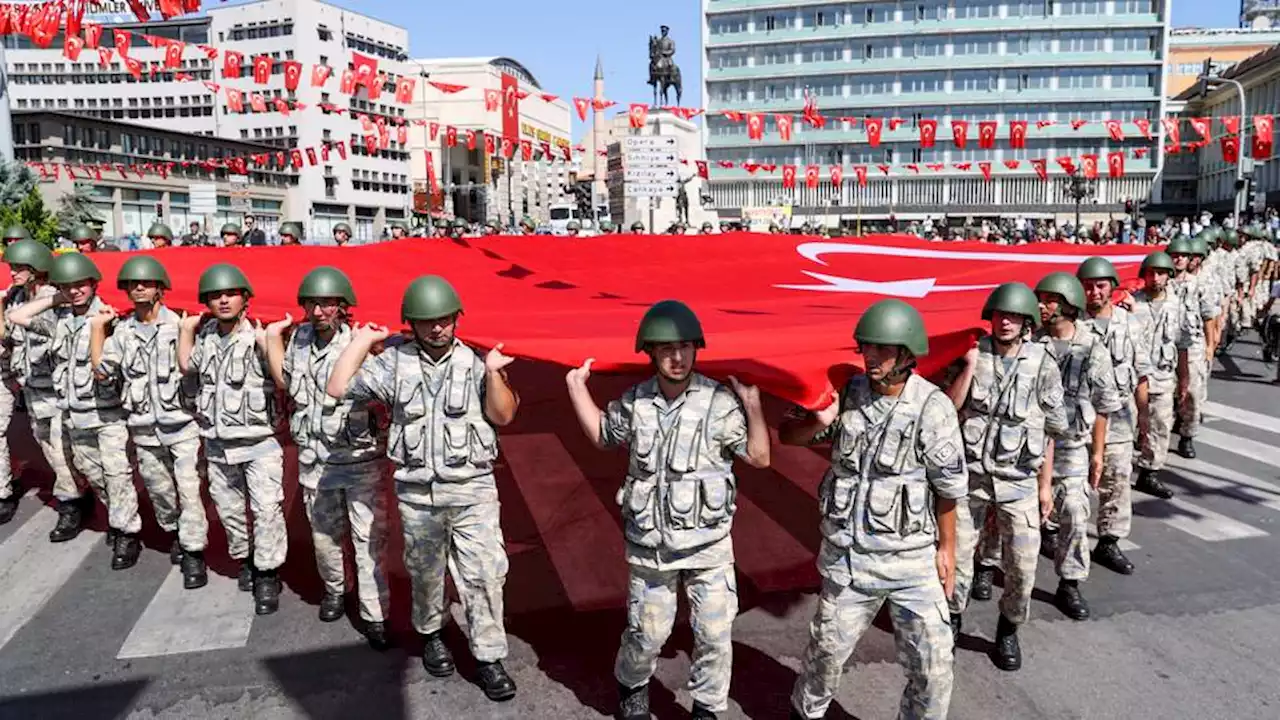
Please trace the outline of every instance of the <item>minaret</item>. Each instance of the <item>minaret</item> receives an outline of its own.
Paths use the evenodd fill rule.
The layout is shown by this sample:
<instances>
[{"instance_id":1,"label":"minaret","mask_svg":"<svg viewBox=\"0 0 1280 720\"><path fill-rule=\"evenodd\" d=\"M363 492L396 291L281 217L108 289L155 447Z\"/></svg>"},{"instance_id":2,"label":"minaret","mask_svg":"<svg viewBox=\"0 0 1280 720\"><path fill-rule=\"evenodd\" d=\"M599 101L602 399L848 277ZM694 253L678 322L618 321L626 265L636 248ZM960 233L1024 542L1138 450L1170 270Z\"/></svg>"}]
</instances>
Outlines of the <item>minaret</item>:
<instances>
[{"instance_id":1,"label":"minaret","mask_svg":"<svg viewBox=\"0 0 1280 720\"><path fill-rule=\"evenodd\" d=\"M593 139L593 149L594 155L591 159L593 171L593 203L607 203L608 192L607 187L607 157L600 154L608 149L608 135L603 107L604 96L604 76L602 58L598 55L594 78L594 92Z\"/></svg>"}]
</instances>

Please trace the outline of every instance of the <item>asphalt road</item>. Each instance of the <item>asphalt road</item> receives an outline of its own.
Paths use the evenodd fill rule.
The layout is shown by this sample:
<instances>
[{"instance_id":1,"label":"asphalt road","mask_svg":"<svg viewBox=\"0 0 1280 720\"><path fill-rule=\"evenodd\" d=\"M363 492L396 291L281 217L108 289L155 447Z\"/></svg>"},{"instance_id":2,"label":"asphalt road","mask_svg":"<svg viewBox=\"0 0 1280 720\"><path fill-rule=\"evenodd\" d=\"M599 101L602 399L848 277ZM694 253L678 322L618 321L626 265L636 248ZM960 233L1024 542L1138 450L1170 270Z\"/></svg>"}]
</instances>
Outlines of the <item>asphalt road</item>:
<instances>
[{"instance_id":1,"label":"asphalt road","mask_svg":"<svg viewBox=\"0 0 1280 720\"><path fill-rule=\"evenodd\" d=\"M612 500L622 460L597 457L569 432L550 431L530 420L504 441L503 518L512 565L506 590L511 653L506 663L521 691L513 702L494 706L477 688L462 630L447 632L462 672L444 681L425 675L408 621L403 574L393 572L393 627L401 648L378 654L365 646L350 621L324 625L315 619L319 593L305 532L293 534L282 610L272 617L254 618L248 595L236 593L226 560L210 553L217 575L203 591L183 592L153 532L151 546L133 570L113 573L99 529L55 547L45 539L54 515L31 490L14 521L0 528L0 718L554 718L599 718L613 710L612 662L623 620L619 580L625 576ZM1094 614L1087 623L1067 620L1050 603L1056 582L1050 563L1041 562L1031 620L1023 629L1024 669L1015 675L999 672L986 656L996 619L995 602L973 603L958 658L951 718L1279 718L1280 622L1280 410L1280 389L1252 337L1236 346L1211 380L1209 417L1194 462L1171 456L1174 502L1136 495L1131 556L1139 571L1125 578L1098 567L1084 589ZM731 717L784 718L815 605L812 554L818 544L813 497L822 458L803 450L778 453L773 471L746 474L736 529L742 612L736 623ZM904 680L884 621L862 639L829 717L894 718ZM658 718L688 717L689 631L678 626L652 684L653 711ZM288 496L290 525L306 527L295 497ZM48 484L34 464L23 481ZM14 423L15 446L26 430ZM212 546L222 542L215 519ZM521 412L537 414L536 399Z\"/></svg>"}]
</instances>

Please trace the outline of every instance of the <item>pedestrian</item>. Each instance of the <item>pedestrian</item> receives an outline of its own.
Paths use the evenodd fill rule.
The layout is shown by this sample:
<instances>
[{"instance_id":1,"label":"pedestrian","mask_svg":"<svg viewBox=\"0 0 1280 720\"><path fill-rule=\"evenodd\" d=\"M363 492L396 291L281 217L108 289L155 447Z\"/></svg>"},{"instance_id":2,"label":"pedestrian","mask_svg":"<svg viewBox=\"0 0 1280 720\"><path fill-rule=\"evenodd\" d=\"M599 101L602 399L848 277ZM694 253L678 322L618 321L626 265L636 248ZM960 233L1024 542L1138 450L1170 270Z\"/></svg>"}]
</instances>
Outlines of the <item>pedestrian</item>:
<instances>
[{"instance_id":1,"label":"pedestrian","mask_svg":"<svg viewBox=\"0 0 1280 720\"><path fill-rule=\"evenodd\" d=\"M176 363L180 316L164 304L164 295L172 287L166 270L154 257L142 256L126 260L117 274L117 287L127 293L134 310L119 319L115 308L103 306L90 319L89 359L98 386L120 387L128 432L135 448L139 472L150 497L158 526L170 536L170 562L180 565L184 588L196 589L207 585L207 570L204 556L208 530L198 465L200 449L200 431L189 409L192 403L192 383L186 382ZM114 322L114 328L108 337L107 330Z\"/></svg>"},{"instance_id":2,"label":"pedestrian","mask_svg":"<svg viewBox=\"0 0 1280 720\"><path fill-rule=\"evenodd\" d=\"M387 453L396 466L397 495L404 537L405 564L412 582L414 627L424 636L423 668L434 677L452 676L456 665L441 635L445 620L445 572L453 574L470 627L470 648L477 662L481 689L491 701L513 699L517 688L501 663L509 651L503 616L503 591L508 565L501 528L494 465L498 455L497 427L512 423L520 401L505 376L512 359L497 345L483 357L455 336L463 306L454 288L440 276L422 276L413 281L404 292L400 317L412 329L413 341L390 343L383 353L366 359L374 345L389 339L387 328L366 325L358 330L332 370L327 389L330 396L360 405L377 399L388 407L391 415Z\"/></svg>"},{"instance_id":3,"label":"pedestrian","mask_svg":"<svg viewBox=\"0 0 1280 720\"><path fill-rule=\"evenodd\" d=\"M267 326L267 360L275 384L286 389L294 407L289 427L298 452L298 477L312 534L317 566L326 589L318 610L321 622L333 622L344 618L346 589L344 543L348 533L351 539L362 630L371 646L381 650L388 647L385 623L389 600L385 574L381 566L386 513L383 457L387 448L369 403L332 402L326 393L329 376L342 351L352 342L353 333L349 323L350 310L357 302L349 277L334 267L318 267L305 275L296 294L307 321L296 328L286 342L285 334L293 324L292 315Z\"/></svg>"},{"instance_id":4,"label":"pedestrian","mask_svg":"<svg viewBox=\"0 0 1280 720\"><path fill-rule=\"evenodd\" d=\"M209 245L209 238L202 230L201 224L193 220L189 225L189 232L181 237L181 243L184 247L205 246Z\"/></svg>"},{"instance_id":5,"label":"pedestrian","mask_svg":"<svg viewBox=\"0 0 1280 720\"><path fill-rule=\"evenodd\" d=\"M784 444L809 445L823 440L832 442L831 462L819 490L822 541L818 562L822 588L801 670L791 696L791 718L823 718L838 689L845 664L886 601L898 643L898 661L909 678L900 703L899 717L945 719L953 687L953 626L948 622L947 601L954 591L956 560L956 506L966 500L969 482L956 408L944 392L914 372L917 360L929 352L924 320L912 306L895 299L876 302L860 318L853 334L867 371L853 377L826 410L786 421L779 431Z\"/></svg>"},{"instance_id":6,"label":"pedestrian","mask_svg":"<svg viewBox=\"0 0 1280 720\"><path fill-rule=\"evenodd\" d=\"M352 240L352 231L350 226L344 222L340 222L333 226L332 233L335 245L339 247L345 246Z\"/></svg>"},{"instance_id":7,"label":"pedestrian","mask_svg":"<svg viewBox=\"0 0 1280 720\"><path fill-rule=\"evenodd\" d=\"M681 584L689 600L694 641L689 689L693 699L693 719L705 720L727 710L732 664L732 625L739 606L731 533L736 485L732 463L735 455L758 469L769 466L769 437L757 389L730 378L732 390L696 372L697 351L705 347L703 330L693 310L678 301L666 300L651 306L639 323L634 351L647 353L655 374L600 410L587 387L592 359L566 376L569 393L582 430L597 448L627 445L629 453L628 477L619 493L629 569L628 616L613 670L619 693L618 717L630 720L649 717L649 685L661 650L673 628Z\"/></svg>"},{"instance_id":8,"label":"pedestrian","mask_svg":"<svg viewBox=\"0 0 1280 720\"><path fill-rule=\"evenodd\" d=\"M239 563L238 586L241 591L252 591L257 615L273 614L278 610L281 587L278 571L287 554L287 537L283 508L283 451L275 437L272 401L275 392L264 357L265 332L251 324L246 316L253 293L252 286L238 267L220 262L204 270L198 282L198 297L208 314L186 316L181 320L177 362L183 374L197 377L199 385L196 414L204 441L210 495L226 532L230 558ZM250 541L246 503L253 512L253 535Z\"/></svg>"},{"instance_id":9,"label":"pedestrian","mask_svg":"<svg viewBox=\"0 0 1280 720\"><path fill-rule=\"evenodd\" d=\"M1141 319L1148 338L1141 344L1150 352L1149 364L1150 370L1148 396L1149 422L1139 443L1141 455L1137 462L1139 470L1134 488L1164 500L1174 495L1158 476L1165 465L1172 433L1174 400L1187 395L1191 340L1190 318L1176 298L1168 293L1168 283L1175 270L1174 260L1164 252L1156 251L1144 258L1140 271L1144 286L1133 294L1132 314Z\"/></svg>"},{"instance_id":10,"label":"pedestrian","mask_svg":"<svg viewBox=\"0 0 1280 720\"><path fill-rule=\"evenodd\" d=\"M264 246L268 244L266 234L261 228L256 226L256 218L252 215L245 215L243 222L244 226L243 243L249 246Z\"/></svg>"}]
</instances>

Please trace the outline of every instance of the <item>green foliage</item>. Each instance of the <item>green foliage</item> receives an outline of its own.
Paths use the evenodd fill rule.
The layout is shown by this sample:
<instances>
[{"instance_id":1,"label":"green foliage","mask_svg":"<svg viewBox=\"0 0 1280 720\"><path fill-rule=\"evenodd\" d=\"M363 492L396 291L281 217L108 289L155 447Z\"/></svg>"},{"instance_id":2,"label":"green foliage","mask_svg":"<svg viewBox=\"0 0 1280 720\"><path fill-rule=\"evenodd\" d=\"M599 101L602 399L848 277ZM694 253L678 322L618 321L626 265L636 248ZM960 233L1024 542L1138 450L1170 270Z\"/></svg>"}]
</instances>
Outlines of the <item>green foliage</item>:
<instances>
[{"instance_id":1,"label":"green foliage","mask_svg":"<svg viewBox=\"0 0 1280 720\"><path fill-rule=\"evenodd\" d=\"M37 178L35 173L23 163L14 161L6 162L0 161L0 207L8 207L15 206L22 202L37 185Z\"/></svg>"},{"instance_id":2,"label":"green foliage","mask_svg":"<svg viewBox=\"0 0 1280 720\"><path fill-rule=\"evenodd\" d=\"M84 185L77 185L73 192L64 195L59 201L59 208L56 214L56 219L59 227L64 235L77 225L87 225L91 227L101 227L103 220L94 203L91 189Z\"/></svg>"},{"instance_id":3,"label":"green foliage","mask_svg":"<svg viewBox=\"0 0 1280 720\"><path fill-rule=\"evenodd\" d=\"M18 203L6 202L0 209L0 227L6 227L12 224L22 224L31 234L32 238L53 249L59 233L58 220L45 206L39 189L33 185ZM0 193L6 189L0 180Z\"/></svg>"}]
</instances>

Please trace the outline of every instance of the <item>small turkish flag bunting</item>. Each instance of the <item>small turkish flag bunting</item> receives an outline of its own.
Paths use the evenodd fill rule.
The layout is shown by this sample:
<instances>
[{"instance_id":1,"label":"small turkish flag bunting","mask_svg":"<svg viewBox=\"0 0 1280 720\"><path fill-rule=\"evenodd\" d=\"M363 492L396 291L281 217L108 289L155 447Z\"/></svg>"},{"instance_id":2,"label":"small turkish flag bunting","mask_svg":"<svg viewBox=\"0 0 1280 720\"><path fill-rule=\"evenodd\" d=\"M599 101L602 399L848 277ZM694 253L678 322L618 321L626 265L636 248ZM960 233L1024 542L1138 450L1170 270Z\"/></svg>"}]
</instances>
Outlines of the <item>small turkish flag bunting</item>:
<instances>
[{"instance_id":1,"label":"small turkish flag bunting","mask_svg":"<svg viewBox=\"0 0 1280 720\"><path fill-rule=\"evenodd\" d=\"M445 83L434 81L429 81L429 84L442 92L449 94L454 94L466 89L468 86Z\"/></svg>"}]
</instances>

